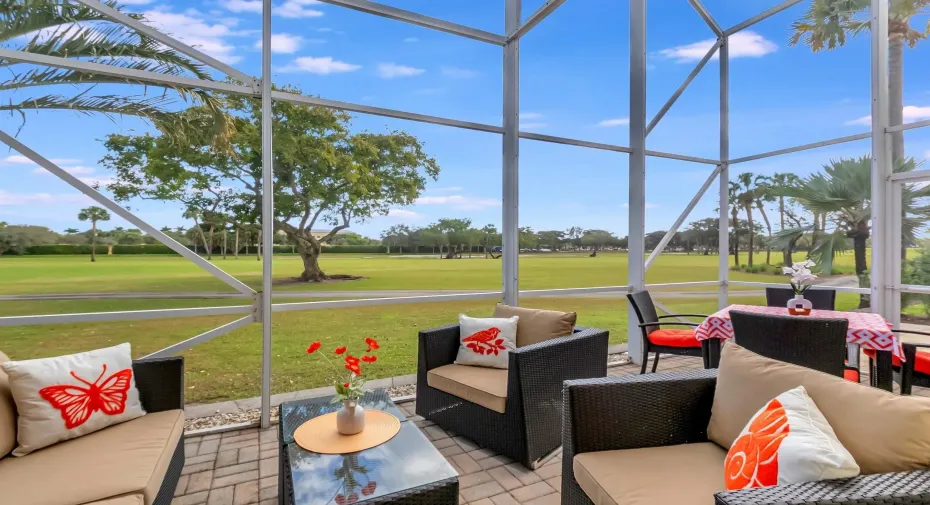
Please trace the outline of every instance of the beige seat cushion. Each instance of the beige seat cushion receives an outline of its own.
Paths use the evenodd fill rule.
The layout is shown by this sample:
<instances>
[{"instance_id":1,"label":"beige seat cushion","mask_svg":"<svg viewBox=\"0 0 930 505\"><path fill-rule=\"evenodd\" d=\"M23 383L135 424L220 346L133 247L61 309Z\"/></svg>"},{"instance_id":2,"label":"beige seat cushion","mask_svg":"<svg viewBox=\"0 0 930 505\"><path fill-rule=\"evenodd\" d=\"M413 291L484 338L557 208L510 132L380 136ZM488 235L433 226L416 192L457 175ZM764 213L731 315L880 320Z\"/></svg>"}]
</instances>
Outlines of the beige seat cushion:
<instances>
[{"instance_id":1,"label":"beige seat cushion","mask_svg":"<svg viewBox=\"0 0 930 505\"><path fill-rule=\"evenodd\" d=\"M427 382L429 386L500 413L505 413L508 376L508 370L473 366L450 364L429 371L427 375Z\"/></svg>"},{"instance_id":2,"label":"beige seat cushion","mask_svg":"<svg viewBox=\"0 0 930 505\"><path fill-rule=\"evenodd\" d=\"M145 505L144 496L141 494L131 494L98 501L91 502L85 505Z\"/></svg>"},{"instance_id":3,"label":"beige seat cushion","mask_svg":"<svg viewBox=\"0 0 930 505\"><path fill-rule=\"evenodd\" d=\"M864 474L886 473L930 468L930 399L912 396L901 396L806 368L763 357L732 343L727 343L722 352L711 418L708 428L708 438L728 449L756 411L779 394L802 385L833 428L838 438L854 458Z\"/></svg>"},{"instance_id":4,"label":"beige seat cushion","mask_svg":"<svg viewBox=\"0 0 930 505\"><path fill-rule=\"evenodd\" d=\"M500 318L519 317L517 328L517 340L516 344L518 348L555 338L572 334L577 320L577 312L562 312L550 310L534 309L510 306L497 303L493 317Z\"/></svg>"},{"instance_id":5,"label":"beige seat cushion","mask_svg":"<svg viewBox=\"0 0 930 505\"><path fill-rule=\"evenodd\" d=\"M172 456L183 433L184 418L182 410L148 413L139 418L78 438L57 444L22 457L7 457L0 461L0 489L5 500L18 505L81 505L91 502L137 494L143 495L145 505L152 505L166 473Z\"/></svg>"},{"instance_id":6,"label":"beige seat cushion","mask_svg":"<svg viewBox=\"0 0 930 505\"><path fill-rule=\"evenodd\" d=\"M15 404L9 387L8 376L0 368L0 460L8 455L16 446L16 425L17 421ZM0 351L0 364L10 359Z\"/></svg>"},{"instance_id":7,"label":"beige seat cushion","mask_svg":"<svg viewBox=\"0 0 930 505\"><path fill-rule=\"evenodd\" d=\"M654 505L658 504L697 505L713 505L715 493L725 490L724 472L725 450L710 442L650 448L583 453L575 456L573 462L573 474L579 485L595 505Z\"/></svg>"}]
</instances>

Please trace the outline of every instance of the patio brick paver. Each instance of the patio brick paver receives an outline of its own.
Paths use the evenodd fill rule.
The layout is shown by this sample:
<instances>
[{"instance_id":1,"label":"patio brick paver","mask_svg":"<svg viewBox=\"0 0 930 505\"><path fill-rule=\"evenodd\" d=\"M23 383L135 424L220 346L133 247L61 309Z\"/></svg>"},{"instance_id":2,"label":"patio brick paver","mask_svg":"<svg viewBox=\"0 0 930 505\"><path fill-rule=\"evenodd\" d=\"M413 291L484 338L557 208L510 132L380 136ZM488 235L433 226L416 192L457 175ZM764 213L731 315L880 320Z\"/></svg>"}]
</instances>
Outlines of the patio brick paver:
<instances>
[{"instance_id":1,"label":"patio brick paver","mask_svg":"<svg viewBox=\"0 0 930 505\"><path fill-rule=\"evenodd\" d=\"M172 505L276 505L278 500L277 467L278 448L277 426L267 430L250 429L198 437L190 437L185 444L187 459ZM460 505L559 505L561 482L561 454L554 455L533 472L508 458L482 448L467 439L448 432L416 415L413 402L399 405L443 454L460 475ZM659 364L660 372L700 369L700 358L663 356ZM610 368L608 374L614 376L637 374L640 367L624 365ZM930 397L930 389L915 388L913 394Z\"/></svg>"}]
</instances>

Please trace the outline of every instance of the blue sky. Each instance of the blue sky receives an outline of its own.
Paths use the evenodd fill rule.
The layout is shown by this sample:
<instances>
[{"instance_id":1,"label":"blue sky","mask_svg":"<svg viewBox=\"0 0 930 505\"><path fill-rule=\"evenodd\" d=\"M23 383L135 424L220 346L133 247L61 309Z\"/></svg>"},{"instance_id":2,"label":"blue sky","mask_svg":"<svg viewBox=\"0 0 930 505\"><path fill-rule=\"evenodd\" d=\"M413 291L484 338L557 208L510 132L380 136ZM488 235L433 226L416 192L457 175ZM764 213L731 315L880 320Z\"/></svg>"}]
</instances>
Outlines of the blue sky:
<instances>
[{"instance_id":1,"label":"blue sky","mask_svg":"<svg viewBox=\"0 0 930 505\"><path fill-rule=\"evenodd\" d=\"M295 84L308 93L329 98L500 125L502 76L499 47L308 0L275 1L273 61L276 84ZM735 36L731 43L731 158L869 130L869 40L867 34L830 53L813 53L805 46L789 47L790 25L809 5L806 1ZM569 0L521 41L521 121L523 130L623 145L628 144L628 3L603 0ZM538 229L562 229L575 225L627 234L627 155L521 140L520 224ZM501 222L501 141L498 135L358 114L353 127L372 130L405 129L420 138L443 170L416 204L353 226L353 230L374 237L391 224L425 225L441 217L470 217L476 225ZM151 23L248 73L259 74L260 2L253 0L132 0L126 9L144 13ZM648 13L648 117L652 117L712 43L709 29L684 0L651 0ZM62 112L29 113L19 139L85 179L106 182L111 176L97 163L105 152L100 142L108 133L148 130L141 121L130 118L114 121ZM57 230L82 226L74 216L89 201L67 185L9 152L0 152L0 221L46 225ZM712 60L648 138L648 148L711 158L718 157L718 63ZM649 158L647 168L647 230L665 229L672 223L713 168L708 165ZM503 0L388 0L387 4L498 33L503 32ZM733 166L731 172L808 174L833 158L868 154L868 140ZM930 119L930 69L916 62L929 60L930 41L905 54L906 120ZM705 4L722 26L730 26L772 6L775 0L706 0ZM132 202L133 210L156 226L190 226L174 203ZM915 131L906 136L908 154L922 159L930 156L930 131ZM717 206L711 189L692 214L693 219L709 216ZM0 127L11 133L22 125L18 115L0 117ZM544 0L525 0L524 16L530 15ZM109 226L127 226L115 218Z\"/></svg>"}]
</instances>

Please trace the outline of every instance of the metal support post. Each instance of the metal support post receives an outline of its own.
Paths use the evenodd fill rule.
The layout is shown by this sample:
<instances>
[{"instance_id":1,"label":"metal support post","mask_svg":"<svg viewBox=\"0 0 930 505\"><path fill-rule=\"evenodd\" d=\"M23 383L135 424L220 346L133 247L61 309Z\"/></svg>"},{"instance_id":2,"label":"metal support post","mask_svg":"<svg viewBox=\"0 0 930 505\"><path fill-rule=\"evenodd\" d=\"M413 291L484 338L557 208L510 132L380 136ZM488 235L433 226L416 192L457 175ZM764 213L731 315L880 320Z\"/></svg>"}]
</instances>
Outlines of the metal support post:
<instances>
[{"instance_id":1,"label":"metal support post","mask_svg":"<svg viewBox=\"0 0 930 505\"><path fill-rule=\"evenodd\" d=\"M503 131L502 198L503 205L502 240L502 265L504 304L517 305L519 301L518 263L519 259L519 73L519 38L514 38L505 43L503 51ZM507 34L519 29L521 16L521 0L506 0L505 9L505 27Z\"/></svg>"},{"instance_id":2,"label":"metal support post","mask_svg":"<svg viewBox=\"0 0 930 505\"><path fill-rule=\"evenodd\" d=\"M725 308L728 304L728 281L729 265L728 261L729 247L729 107L729 52L728 39L725 35L720 38L720 83L719 87L720 97L720 109L719 113L720 131L720 160L719 187L719 212L718 233L719 255L718 272L720 284L718 295L718 308Z\"/></svg>"},{"instance_id":3,"label":"metal support post","mask_svg":"<svg viewBox=\"0 0 930 505\"><path fill-rule=\"evenodd\" d=\"M629 145L632 151L629 160L628 281L632 291L644 290L645 284L645 233L646 147L646 18L646 0L630 0L630 102ZM628 306L628 343L629 355L636 364L642 364L642 338L638 327L633 322L638 320L631 306Z\"/></svg>"},{"instance_id":4,"label":"metal support post","mask_svg":"<svg viewBox=\"0 0 930 505\"><path fill-rule=\"evenodd\" d=\"M272 0L263 0L262 19L262 76L261 83L262 117L261 125L262 129L262 241L263 247L261 313L262 335L261 428L270 428L271 365L272 349L272 278L273 272L272 263L274 255L274 185L273 162L273 107L271 61L272 13Z\"/></svg>"},{"instance_id":5,"label":"metal support post","mask_svg":"<svg viewBox=\"0 0 930 505\"><path fill-rule=\"evenodd\" d=\"M891 236L889 242L891 246L887 287L885 291L889 297L889 320L895 328L900 327L901 311L902 307L900 286L902 282L902 252L903 244L902 237L903 211L902 204L903 183L889 182L890 200L888 221L891 225L889 232Z\"/></svg>"},{"instance_id":6,"label":"metal support post","mask_svg":"<svg viewBox=\"0 0 930 505\"><path fill-rule=\"evenodd\" d=\"M887 318L891 315L887 312L886 274L891 238L885 225L887 206L886 176L891 174L886 131L889 121L888 82L888 4L886 0L871 0L871 108L872 130L871 208L872 216L872 255L870 268L871 288L871 309Z\"/></svg>"}]
</instances>

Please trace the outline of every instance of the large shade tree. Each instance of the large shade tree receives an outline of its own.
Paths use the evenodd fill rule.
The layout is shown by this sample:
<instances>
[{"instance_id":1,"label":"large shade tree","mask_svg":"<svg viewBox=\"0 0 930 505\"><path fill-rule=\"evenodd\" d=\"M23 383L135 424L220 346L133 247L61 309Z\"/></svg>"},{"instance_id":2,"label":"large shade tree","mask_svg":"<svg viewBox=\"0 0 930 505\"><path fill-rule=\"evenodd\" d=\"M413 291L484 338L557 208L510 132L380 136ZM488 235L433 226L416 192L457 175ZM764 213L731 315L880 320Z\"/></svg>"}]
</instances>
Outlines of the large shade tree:
<instances>
[{"instance_id":1,"label":"large shade tree","mask_svg":"<svg viewBox=\"0 0 930 505\"><path fill-rule=\"evenodd\" d=\"M794 33L790 40L792 46L802 41L814 51L831 50L846 44L848 38L870 30L870 0L813 0L803 17L793 24ZM904 79L904 46L912 48L930 34L930 25L925 17L930 13L930 0L890 0L889 11L889 47L888 62L890 125L903 125L904 105L903 101ZM903 131L892 132L892 159L901 164L905 156Z\"/></svg>"},{"instance_id":2,"label":"large shade tree","mask_svg":"<svg viewBox=\"0 0 930 505\"><path fill-rule=\"evenodd\" d=\"M211 80L211 75L203 65L122 24L116 23L94 9L66 0L0 0L0 47L44 55L110 65L116 67ZM87 114L139 116L161 126L175 138L189 132L173 113L186 103L199 103L214 111L214 119L220 118L218 102L211 94L203 91L141 83L132 79L63 69L28 65L0 59L5 78L0 83L0 111L18 113L25 119L28 110L64 110ZM216 121L209 126L211 130L228 127L227 123ZM107 6L122 9L115 0L104 1ZM106 85L122 85L133 85L125 90ZM128 13L132 18L143 20L140 14Z\"/></svg>"},{"instance_id":3,"label":"large shade tree","mask_svg":"<svg viewBox=\"0 0 930 505\"><path fill-rule=\"evenodd\" d=\"M420 141L404 131L378 133L350 131L350 114L321 107L277 101L273 109L275 204L274 228L286 234L304 261L300 281L319 282L332 278L321 269L318 260L323 245L331 243L340 231L376 215L386 215L391 208L412 204L424 189L428 179L436 179L440 170L436 161L426 154ZM232 125L228 147L219 148L210 140L182 145L162 135L109 135L105 142L108 153L101 162L115 172L117 182L107 186L119 200L138 198L177 201L189 208L210 208L211 202L222 201L215 211L238 215L260 215L262 189L261 102L253 98L227 97L222 100ZM181 118L194 126L210 121L210 114L203 106L185 110ZM310 231L329 224L329 232L317 237Z\"/></svg>"}]
</instances>

